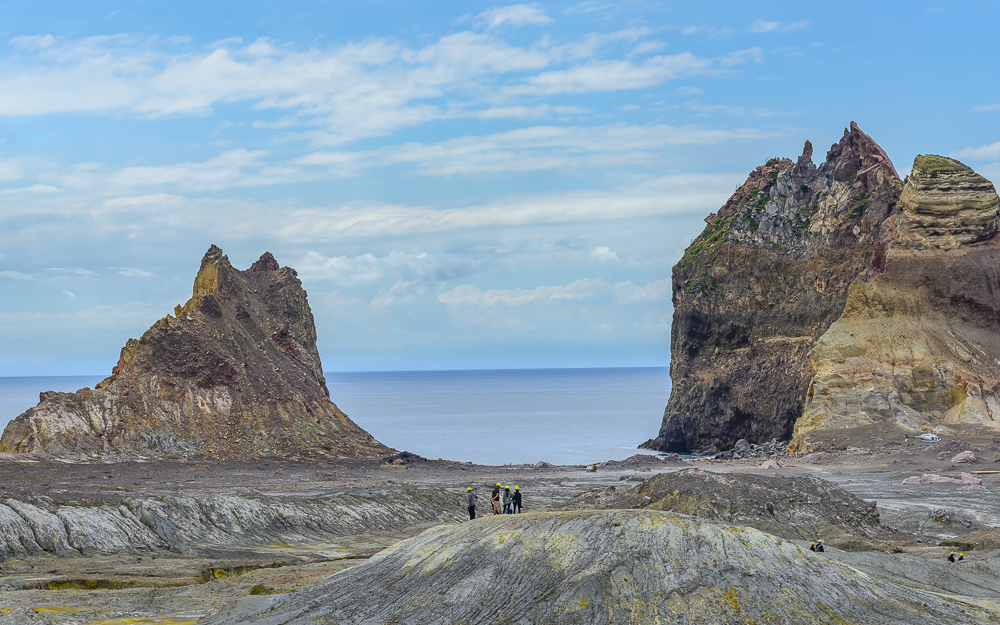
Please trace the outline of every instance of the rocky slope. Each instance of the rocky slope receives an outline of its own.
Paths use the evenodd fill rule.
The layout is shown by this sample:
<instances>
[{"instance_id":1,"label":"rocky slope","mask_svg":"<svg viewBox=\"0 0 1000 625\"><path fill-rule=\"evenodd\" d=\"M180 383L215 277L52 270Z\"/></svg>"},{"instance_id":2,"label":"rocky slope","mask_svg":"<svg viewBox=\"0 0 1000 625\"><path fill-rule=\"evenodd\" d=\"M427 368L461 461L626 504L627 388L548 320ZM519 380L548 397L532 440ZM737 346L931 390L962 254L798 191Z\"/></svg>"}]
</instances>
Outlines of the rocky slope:
<instances>
[{"instance_id":1,"label":"rocky slope","mask_svg":"<svg viewBox=\"0 0 1000 625\"><path fill-rule=\"evenodd\" d=\"M390 531L460 519L463 511L455 504L456 494L438 489L409 489L403 496L396 490L378 487L365 494L351 493L313 497L300 496L176 495L129 499L118 505L57 505L42 501L29 502L11 498L0 499L0 561L39 555L80 556L174 552L189 555L200 553L237 552L256 546L315 543L363 533Z\"/></svg>"},{"instance_id":2,"label":"rocky slope","mask_svg":"<svg viewBox=\"0 0 1000 625\"><path fill-rule=\"evenodd\" d=\"M809 541L821 539L828 545L842 549L853 550L887 548L884 541L892 531L882 526L875 502L867 502L830 482L816 477L793 477L716 473L692 468L676 472L660 474L649 479L636 490L604 505L609 508L658 510L690 515L704 519L749 526L782 538Z\"/></svg>"},{"instance_id":3,"label":"rocky slope","mask_svg":"<svg viewBox=\"0 0 1000 625\"><path fill-rule=\"evenodd\" d=\"M213 245L204 256L194 283L192 298L158 321L137 340L129 338L111 375L93 389L85 388L73 393L42 392L39 404L11 421L0 438L0 452L26 452L40 450L59 456L107 454L304 457L311 456L370 458L389 455L393 451L371 438L330 401L316 345L316 331L308 300L294 269L280 266L269 252L244 271L236 270L219 248Z\"/></svg>"},{"instance_id":4,"label":"rocky slope","mask_svg":"<svg viewBox=\"0 0 1000 625\"><path fill-rule=\"evenodd\" d=\"M809 142L799 160L773 159L757 168L719 211L706 218L707 226L673 269L672 389L659 434L642 446L663 450L698 449L712 444L726 450L742 437L753 443L797 437L794 450L809 449L809 432L884 422L912 429L943 423L1000 420L994 381L1000 378L1000 314L1000 283L997 278L997 197L990 183L953 159L921 155L904 185L884 151L853 123L817 168Z\"/></svg>"},{"instance_id":5,"label":"rocky slope","mask_svg":"<svg viewBox=\"0 0 1000 625\"><path fill-rule=\"evenodd\" d=\"M377 623L665 623L701 624L760 623L950 624L995 622L998 616L991 608L876 581L856 570L757 530L702 522L662 512L619 510L547 513L491 517L455 526L435 528L383 551L365 563L294 593L240 599L201 622L214 624Z\"/></svg>"}]
</instances>

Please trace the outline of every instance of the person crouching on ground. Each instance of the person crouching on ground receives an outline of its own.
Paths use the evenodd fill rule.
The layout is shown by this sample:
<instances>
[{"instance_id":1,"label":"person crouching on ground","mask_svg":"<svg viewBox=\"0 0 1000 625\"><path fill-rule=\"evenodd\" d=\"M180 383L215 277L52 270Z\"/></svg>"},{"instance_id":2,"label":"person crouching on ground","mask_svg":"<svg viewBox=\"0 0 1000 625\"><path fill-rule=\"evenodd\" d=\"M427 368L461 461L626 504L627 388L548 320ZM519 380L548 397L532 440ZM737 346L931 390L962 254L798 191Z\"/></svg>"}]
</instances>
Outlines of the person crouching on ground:
<instances>
[{"instance_id":1,"label":"person crouching on ground","mask_svg":"<svg viewBox=\"0 0 1000 625\"><path fill-rule=\"evenodd\" d=\"M494 515L497 515L501 513L501 505L500 492L501 484L497 483L491 494L491 501Z\"/></svg>"},{"instance_id":2,"label":"person crouching on ground","mask_svg":"<svg viewBox=\"0 0 1000 625\"><path fill-rule=\"evenodd\" d=\"M520 513L522 506L522 495L519 489L519 486L515 486L511 505L512 513Z\"/></svg>"},{"instance_id":3,"label":"person crouching on ground","mask_svg":"<svg viewBox=\"0 0 1000 625\"><path fill-rule=\"evenodd\" d=\"M511 504L512 496L509 485L507 485L504 490L502 501L503 503L503 514L511 514Z\"/></svg>"},{"instance_id":4,"label":"person crouching on ground","mask_svg":"<svg viewBox=\"0 0 1000 625\"><path fill-rule=\"evenodd\" d=\"M473 491L471 487L468 487L466 493L467 491L467 498L468 508L470 520L474 520L476 515L475 506L476 508L477 495Z\"/></svg>"}]
</instances>

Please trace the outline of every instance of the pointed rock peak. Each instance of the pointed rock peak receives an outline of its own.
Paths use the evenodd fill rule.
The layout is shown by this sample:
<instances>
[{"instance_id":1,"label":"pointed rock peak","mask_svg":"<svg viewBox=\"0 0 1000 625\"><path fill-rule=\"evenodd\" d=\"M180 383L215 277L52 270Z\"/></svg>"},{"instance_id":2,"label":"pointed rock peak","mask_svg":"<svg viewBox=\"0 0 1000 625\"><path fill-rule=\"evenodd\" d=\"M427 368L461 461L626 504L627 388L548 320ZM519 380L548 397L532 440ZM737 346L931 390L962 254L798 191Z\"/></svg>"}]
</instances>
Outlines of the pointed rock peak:
<instances>
[{"instance_id":1,"label":"pointed rock peak","mask_svg":"<svg viewBox=\"0 0 1000 625\"><path fill-rule=\"evenodd\" d=\"M203 257L202 262L203 265L210 262L216 262L223 257L223 250L214 244L211 244L209 248Z\"/></svg>"},{"instance_id":2,"label":"pointed rock peak","mask_svg":"<svg viewBox=\"0 0 1000 625\"><path fill-rule=\"evenodd\" d=\"M803 151L798 160L799 164L805 161L811 161L813 154L813 147L810 140L806 140L803 147Z\"/></svg>"},{"instance_id":3,"label":"pointed rock peak","mask_svg":"<svg viewBox=\"0 0 1000 625\"><path fill-rule=\"evenodd\" d=\"M279 264L270 252L265 251L256 262L252 264L248 271L256 272L261 271L275 271L279 269Z\"/></svg>"},{"instance_id":4,"label":"pointed rock peak","mask_svg":"<svg viewBox=\"0 0 1000 625\"><path fill-rule=\"evenodd\" d=\"M885 176L898 180L899 176L885 151L870 137L860 129L856 123L852 121L839 143L833 145L827 155L827 162L832 164L834 179L839 182L847 182L854 178L881 173Z\"/></svg>"}]
</instances>

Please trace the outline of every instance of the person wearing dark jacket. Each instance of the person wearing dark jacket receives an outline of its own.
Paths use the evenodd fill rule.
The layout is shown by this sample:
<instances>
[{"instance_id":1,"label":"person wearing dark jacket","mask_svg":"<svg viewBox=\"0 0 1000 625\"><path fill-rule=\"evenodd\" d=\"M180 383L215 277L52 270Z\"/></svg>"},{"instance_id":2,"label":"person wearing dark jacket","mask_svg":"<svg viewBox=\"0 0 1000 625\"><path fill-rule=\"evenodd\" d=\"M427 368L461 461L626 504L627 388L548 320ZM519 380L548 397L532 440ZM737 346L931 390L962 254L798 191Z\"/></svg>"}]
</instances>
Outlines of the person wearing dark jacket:
<instances>
[{"instance_id":1,"label":"person wearing dark jacket","mask_svg":"<svg viewBox=\"0 0 1000 625\"><path fill-rule=\"evenodd\" d=\"M473 491L471 487L468 487L466 493L467 491L467 501L470 520L474 520L476 515L475 506L476 508L477 495Z\"/></svg>"},{"instance_id":2,"label":"person wearing dark jacket","mask_svg":"<svg viewBox=\"0 0 1000 625\"><path fill-rule=\"evenodd\" d=\"M515 486L511 505L511 509L512 513L521 513L522 503L522 495L519 489L519 486Z\"/></svg>"},{"instance_id":3,"label":"person wearing dark jacket","mask_svg":"<svg viewBox=\"0 0 1000 625\"><path fill-rule=\"evenodd\" d=\"M497 483L491 494L491 502L494 515L501 514L501 507L500 490L501 484Z\"/></svg>"}]
</instances>

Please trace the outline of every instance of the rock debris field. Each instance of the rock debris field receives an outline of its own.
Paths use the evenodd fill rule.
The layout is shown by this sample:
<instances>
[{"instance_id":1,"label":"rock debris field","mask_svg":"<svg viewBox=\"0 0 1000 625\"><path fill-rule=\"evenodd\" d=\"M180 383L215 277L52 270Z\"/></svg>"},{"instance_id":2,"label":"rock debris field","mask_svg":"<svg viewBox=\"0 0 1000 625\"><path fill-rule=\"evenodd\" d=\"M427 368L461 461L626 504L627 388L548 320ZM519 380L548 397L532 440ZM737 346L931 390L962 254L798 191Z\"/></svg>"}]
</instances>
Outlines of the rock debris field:
<instances>
[{"instance_id":1,"label":"rock debris field","mask_svg":"<svg viewBox=\"0 0 1000 625\"><path fill-rule=\"evenodd\" d=\"M918 481L925 473L959 479L961 472L999 470L997 445L985 435L964 437L959 446L976 449L977 464L953 465L954 448L942 454L923 444L887 444L770 458L778 468L762 469L760 459L681 461L653 456L575 467L515 466L487 467L401 455L379 461L301 461L68 463L24 454L0 456L0 623L124 624L129 623L472 623L500 614L509 623L763 623L1000 623L1000 552L991 528L1000 526L1000 474L977 474L981 484ZM489 491L496 482L521 486L526 513L519 517L487 515ZM480 495L479 518L469 523L463 499L469 485ZM822 538L828 549L822 555L808 551L809 543ZM951 550L964 550L965 560L951 564L945 558Z\"/></svg>"}]
</instances>

